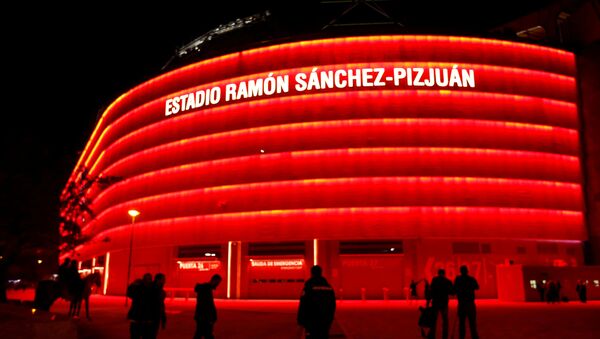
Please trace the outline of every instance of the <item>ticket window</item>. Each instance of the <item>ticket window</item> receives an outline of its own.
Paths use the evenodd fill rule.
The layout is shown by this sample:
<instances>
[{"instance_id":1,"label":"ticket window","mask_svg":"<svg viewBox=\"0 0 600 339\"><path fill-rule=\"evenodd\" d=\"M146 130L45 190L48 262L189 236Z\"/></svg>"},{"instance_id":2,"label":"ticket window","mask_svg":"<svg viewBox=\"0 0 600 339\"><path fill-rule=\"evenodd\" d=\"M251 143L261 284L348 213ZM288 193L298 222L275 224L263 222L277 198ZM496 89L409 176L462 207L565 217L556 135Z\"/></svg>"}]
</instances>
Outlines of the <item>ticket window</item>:
<instances>
[{"instance_id":1,"label":"ticket window","mask_svg":"<svg viewBox=\"0 0 600 339\"><path fill-rule=\"evenodd\" d=\"M249 298L264 299L296 299L300 296L308 271L304 253L305 249L305 243L279 243L277 244L250 244L248 255L246 258L248 293Z\"/></svg>"},{"instance_id":2,"label":"ticket window","mask_svg":"<svg viewBox=\"0 0 600 339\"><path fill-rule=\"evenodd\" d=\"M193 291L196 284L208 282L214 274L219 274L226 280L226 258L222 257L221 245L215 245L213 246L187 246L178 248L177 258L173 264L175 269L174 281L168 288L170 293L174 293L175 296L188 297L194 296ZM214 294L216 298L223 298L221 289L217 289Z\"/></svg>"}]
</instances>

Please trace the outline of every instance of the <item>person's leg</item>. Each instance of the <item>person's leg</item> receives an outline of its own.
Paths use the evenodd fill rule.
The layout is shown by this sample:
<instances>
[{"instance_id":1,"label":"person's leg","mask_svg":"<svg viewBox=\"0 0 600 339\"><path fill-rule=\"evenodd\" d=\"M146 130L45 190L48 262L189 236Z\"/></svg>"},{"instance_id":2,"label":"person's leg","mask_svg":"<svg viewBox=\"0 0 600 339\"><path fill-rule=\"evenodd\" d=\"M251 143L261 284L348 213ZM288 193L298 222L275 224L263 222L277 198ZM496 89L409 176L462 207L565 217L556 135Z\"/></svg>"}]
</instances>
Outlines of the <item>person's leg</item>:
<instances>
[{"instance_id":1,"label":"person's leg","mask_svg":"<svg viewBox=\"0 0 600 339\"><path fill-rule=\"evenodd\" d=\"M196 333L194 337L194 339L199 339L203 338L208 339L214 339L213 330L213 325L207 322L199 321L197 321Z\"/></svg>"},{"instance_id":2,"label":"person's leg","mask_svg":"<svg viewBox=\"0 0 600 339\"><path fill-rule=\"evenodd\" d=\"M158 334L160 322L150 322L145 325L145 334L144 339L156 339Z\"/></svg>"},{"instance_id":3,"label":"person's leg","mask_svg":"<svg viewBox=\"0 0 600 339\"><path fill-rule=\"evenodd\" d=\"M477 339L479 338L477 329L476 318L476 307L474 303L470 308L468 314L467 312L468 319L469 317L469 322L471 337L473 339Z\"/></svg>"},{"instance_id":4,"label":"person's leg","mask_svg":"<svg viewBox=\"0 0 600 339\"><path fill-rule=\"evenodd\" d=\"M433 308L432 319L432 326L430 330L429 329L428 338L431 339L435 339L436 332L437 326L437 320L439 309L435 307Z\"/></svg>"},{"instance_id":5,"label":"person's leg","mask_svg":"<svg viewBox=\"0 0 600 339\"><path fill-rule=\"evenodd\" d=\"M213 324L207 323L206 326L206 331L205 338L208 339L214 339L213 328L214 328Z\"/></svg>"},{"instance_id":6,"label":"person's leg","mask_svg":"<svg viewBox=\"0 0 600 339\"><path fill-rule=\"evenodd\" d=\"M80 312L82 301L82 300L83 299L79 298L76 304L76 316L78 317L80 316Z\"/></svg>"},{"instance_id":7,"label":"person's leg","mask_svg":"<svg viewBox=\"0 0 600 339\"><path fill-rule=\"evenodd\" d=\"M448 307L447 305L441 309L442 319L442 328L443 334L442 338L445 339L449 338L448 337Z\"/></svg>"},{"instance_id":8,"label":"person's leg","mask_svg":"<svg viewBox=\"0 0 600 339\"><path fill-rule=\"evenodd\" d=\"M202 323L198 321L196 321L196 330L194 335L194 339L201 339L205 336L204 335L202 331L203 329L202 327Z\"/></svg>"},{"instance_id":9,"label":"person's leg","mask_svg":"<svg viewBox=\"0 0 600 339\"><path fill-rule=\"evenodd\" d=\"M329 332L327 328L321 327L315 327L317 328L312 328L306 332L308 333L306 337L308 339L328 339L329 337Z\"/></svg>"},{"instance_id":10,"label":"person's leg","mask_svg":"<svg viewBox=\"0 0 600 339\"><path fill-rule=\"evenodd\" d=\"M465 325L467 315L466 313L465 306L459 304L458 308L459 328L459 339L464 339L466 335L466 323Z\"/></svg>"},{"instance_id":11,"label":"person's leg","mask_svg":"<svg viewBox=\"0 0 600 339\"><path fill-rule=\"evenodd\" d=\"M86 317L88 320L91 320L91 318L89 314L89 296L88 296L84 299L85 303L85 307Z\"/></svg>"},{"instance_id":12,"label":"person's leg","mask_svg":"<svg viewBox=\"0 0 600 339\"><path fill-rule=\"evenodd\" d=\"M135 322L130 322L130 338L133 339L140 339L142 336L141 329L139 323Z\"/></svg>"}]
</instances>

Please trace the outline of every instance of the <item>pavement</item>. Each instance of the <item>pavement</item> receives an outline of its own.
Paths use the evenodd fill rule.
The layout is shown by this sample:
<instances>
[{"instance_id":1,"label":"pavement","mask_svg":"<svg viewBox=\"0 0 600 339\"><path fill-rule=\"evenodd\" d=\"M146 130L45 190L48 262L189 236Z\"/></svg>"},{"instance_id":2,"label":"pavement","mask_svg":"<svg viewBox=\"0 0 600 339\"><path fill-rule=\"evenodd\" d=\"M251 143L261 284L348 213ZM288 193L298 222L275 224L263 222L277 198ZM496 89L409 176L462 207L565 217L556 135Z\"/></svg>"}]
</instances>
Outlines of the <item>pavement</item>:
<instances>
[{"instance_id":1,"label":"pavement","mask_svg":"<svg viewBox=\"0 0 600 339\"><path fill-rule=\"evenodd\" d=\"M483 339L556 338L598 338L600 333L600 301L592 301L585 304L574 302L556 304L534 303L507 303L494 300L477 300L479 335ZM420 338L417 323L419 314L418 307L423 302L391 301L352 301L344 300L337 303L336 319L331 332L331 338L364 339L385 339ZM303 332L296 324L297 301L251 300L216 300L219 320L215 327L215 337L220 338L274 338L300 338ZM122 339L129 338L124 297L92 296L90 304L91 320L87 320L82 312L80 319L65 319L69 305L61 300L57 301L48 316L60 320L66 332L56 329L44 338L70 338L69 325L76 328L77 338L99 338ZM192 338L195 327L193 319L195 300L173 299L168 298L166 304L168 321L166 330L159 332L159 338ZM0 320L0 338L43 338L29 332L25 337L22 333L11 332L16 326L6 326L13 321ZM452 329L456 316L456 303L452 301L450 307L450 328ZM24 304L22 308L31 313L30 305Z\"/></svg>"}]
</instances>

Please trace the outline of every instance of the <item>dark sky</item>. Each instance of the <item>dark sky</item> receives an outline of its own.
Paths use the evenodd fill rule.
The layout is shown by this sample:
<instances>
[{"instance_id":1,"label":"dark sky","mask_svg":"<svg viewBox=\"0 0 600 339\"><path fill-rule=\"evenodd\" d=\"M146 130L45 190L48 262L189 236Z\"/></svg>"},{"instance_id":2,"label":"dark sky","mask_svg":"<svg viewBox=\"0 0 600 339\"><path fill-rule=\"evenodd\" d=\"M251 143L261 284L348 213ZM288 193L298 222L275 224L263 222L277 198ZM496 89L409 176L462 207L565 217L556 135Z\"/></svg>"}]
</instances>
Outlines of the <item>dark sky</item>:
<instances>
[{"instance_id":1,"label":"dark sky","mask_svg":"<svg viewBox=\"0 0 600 339\"><path fill-rule=\"evenodd\" d=\"M94 2L86 8L55 2L40 4L23 3L13 10L4 10L2 16L3 88L2 100L0 162L0 239L8 234L25 235L24 240L49 245L57 240L58 196L75 164L102 110L124 91L160 73L161 68L179 47L220 24L267 9L272 9L274 26L286 31L320 27L342 12L349 4L321 4L309 1L248 1L244 7L232 1L201 1L192 5L172 0L161 5L146 1L135 7L111 6L105 2ZM456 1L436 2L423 0L416 3L401 1L380 2L381 6L407 27L407 32L462 33L482 34L488 29L532 10L550 1L524 1L466 2ZM360 12L371 18L378 16L362 4L345 19L351 20Z\"/></svg>"}]
</instances>

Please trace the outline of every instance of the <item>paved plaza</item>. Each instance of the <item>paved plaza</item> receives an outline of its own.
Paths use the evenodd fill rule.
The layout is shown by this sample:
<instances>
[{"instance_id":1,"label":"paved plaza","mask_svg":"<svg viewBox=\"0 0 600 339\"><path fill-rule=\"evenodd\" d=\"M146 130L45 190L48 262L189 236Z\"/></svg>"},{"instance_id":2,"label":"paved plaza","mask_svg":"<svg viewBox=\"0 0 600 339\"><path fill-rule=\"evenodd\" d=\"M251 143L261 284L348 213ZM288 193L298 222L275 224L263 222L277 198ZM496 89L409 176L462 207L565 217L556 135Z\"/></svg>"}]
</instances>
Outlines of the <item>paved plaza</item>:
<instances>
[{"instance_id":1,"label":"paved plaza","mask_svg":"<svg viewBox=\"0 0 600 339\"><path fill-rule=\"evenodd\" d=\"M480 335L483 339L501 338L597 338L600 333L600 301L594 301L584 304L573 302L557 304L531 303L504 303L493 300L478 300L478 315ZM423 302L391 301L338 301L338 310L332 332L332 338L364 339L387 338L419 338L417 323L419 313L417 307ZM219 318L215 330L216 338L301 338L301 331L296 324L297 301L217 300ZM74 325L79 338L106 338L115 339L128 338L128 323L125 318L127 310L124 297L93 296L91 300L91 322L83 318L69 321L66 317L68 304L60 299L53 307L51 316L63 325L53 326L55 333L70 333L67 329ZM195 324L193 318L195 299L170 299L166 301L168 319L167 329L159 333L159 338L192 338ZM24 330L25 326L15 326L0 319L0 328L5 334ZM456 303L452 300L450 314L450 329L456 318ZM52 333L40 333L38 329L38 338L53 338ZM14 334L15 338L22 337Z\"/></svg>"}]
</instances>

